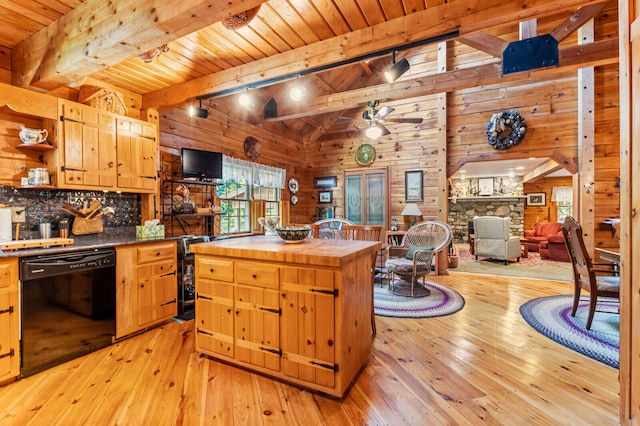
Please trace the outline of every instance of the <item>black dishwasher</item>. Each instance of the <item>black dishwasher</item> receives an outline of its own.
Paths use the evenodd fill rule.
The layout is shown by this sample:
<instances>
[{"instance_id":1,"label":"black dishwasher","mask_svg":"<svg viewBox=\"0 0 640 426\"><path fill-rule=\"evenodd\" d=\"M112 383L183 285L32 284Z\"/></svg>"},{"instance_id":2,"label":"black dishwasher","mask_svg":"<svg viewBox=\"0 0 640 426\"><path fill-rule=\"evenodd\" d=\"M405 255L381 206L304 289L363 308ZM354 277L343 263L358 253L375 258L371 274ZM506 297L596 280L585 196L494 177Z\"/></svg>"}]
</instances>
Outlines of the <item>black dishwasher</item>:
<instances>
[{"instance_id":1,"label":"black dishwasher","mask_svg":"<svg viewBox=\"0 0 640 426\"><path fill-rule=\"evenodd\" d=\"M96 249L61 254L26 257L21 259L22 284L21 293L21 377L29 375L112 344L115 332L115 249Z\"/></svg>"}]
</instances>

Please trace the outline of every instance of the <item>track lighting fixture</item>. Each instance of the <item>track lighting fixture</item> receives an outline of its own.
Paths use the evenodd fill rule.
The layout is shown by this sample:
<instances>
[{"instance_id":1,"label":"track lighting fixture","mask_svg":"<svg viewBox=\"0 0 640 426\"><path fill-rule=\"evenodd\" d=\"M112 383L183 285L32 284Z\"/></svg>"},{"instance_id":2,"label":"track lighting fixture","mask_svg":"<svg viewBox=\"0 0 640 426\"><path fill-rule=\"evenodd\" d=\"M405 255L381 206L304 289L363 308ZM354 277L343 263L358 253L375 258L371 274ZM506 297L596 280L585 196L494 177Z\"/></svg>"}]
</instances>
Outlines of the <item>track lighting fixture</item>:
<instances>
[{"instance_id":1,"label":"track lighting fixture","mask_svg":"<svg viewBox=\"0 0 640 426\"><path fill-rule=\"evenodd\" d=\"M197 107L191 106L190 112L190 116L200 118L207 118L208 116L208 111L206 108L202 108L202 99L200 99L199 102L199 107Z\"/></svg>"},{"instance_id":2,"label":"track lighting fixture","mask_svg":"<svg viewBox=\"0 0 640 426\"><path fill-rule=\"evenodd\" d=\"M300 84L300 80L299 75L296 80L296 85L291 89L290 94L291 99L295 101L299 101L305 97L306 95L306 89L304 85Z\"/></svg>"},{"instance_id":3,"label":"track lighting fixture","mask_svg":"<svg viewBox=\"0 0 640 426\"><path fill-rule=\"evenodd\" d=\"M392 83L405 73L410 69L410 65L407 59L403 58L396 63L395 56L396 51L392 51L392 58L393 64L388 70L384 72L385 79L390 83Z\"/></svg>"},{"instance_id":4,"label":"track lighting fixture","mask_svg":"<svg viewBox=\"0 0 640 426\"><path fill-rule=\"evenodd\" d=\"M255 107L255 104L251 96L246 92L241 95L240 96L238 100L240 105L244 107L246 109L250 111Z\"/></svg>"}]
</instances>

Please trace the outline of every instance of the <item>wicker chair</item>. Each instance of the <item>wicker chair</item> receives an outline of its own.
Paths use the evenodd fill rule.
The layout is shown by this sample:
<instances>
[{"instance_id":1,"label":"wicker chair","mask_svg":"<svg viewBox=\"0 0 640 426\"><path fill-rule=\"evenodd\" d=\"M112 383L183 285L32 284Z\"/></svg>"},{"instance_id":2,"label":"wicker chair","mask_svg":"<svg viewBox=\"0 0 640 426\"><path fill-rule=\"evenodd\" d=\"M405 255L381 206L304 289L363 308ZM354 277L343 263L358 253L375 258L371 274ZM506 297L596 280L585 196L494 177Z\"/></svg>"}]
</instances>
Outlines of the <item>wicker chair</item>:
<instances>
[{"instance_id":1,"label":"wicker chair","mask_svg":"<svg viewBox=\"0 0 640 426\"><path fill-rule=\"evenodd\" d=\"M381 225L348 225L344 224L342 228L344 239L349 240L372 241L377 241L382 242L383 230ZM376 251L372 256L371 267L371 272L372 290L375 283L376 265L378 254ZM373 334L376 334L375 315L374 311L373 296L372 294L371 313L371 325Z\"/></svg>"},{"instance_id":2,"label":"wicker chair","mask_svg":"<svg viewBox=\"0 0 640 426\"><path fill-rule=\"evenodd\" d=\"M354 223L346 219L338 218L334 218L330 219L323 219L315 222L311 225L312 231L312 237L318 239L344 239L343 230L343 225L354 225Z\"/></svg>"},{"instance_id":3,"label":"wicker chair","mask_svg":"<svg viewBox=\"0 0 640 426\"><path fill-rule=\"evenodd\" d=\"M424 286L424 276L431 272L433 256L448 246L452 238L451 228L445 223L437 221L424 221L411 227L404 236L400 245L389 247L389 258L384 265L391 274L390 291L395 294L412 297L423 297L430 295L430 290ZM422 285L417 285L419 277L422 277ZM400 277L401 281L395 282L395 275Z\"/></svg>"}]
</instances>

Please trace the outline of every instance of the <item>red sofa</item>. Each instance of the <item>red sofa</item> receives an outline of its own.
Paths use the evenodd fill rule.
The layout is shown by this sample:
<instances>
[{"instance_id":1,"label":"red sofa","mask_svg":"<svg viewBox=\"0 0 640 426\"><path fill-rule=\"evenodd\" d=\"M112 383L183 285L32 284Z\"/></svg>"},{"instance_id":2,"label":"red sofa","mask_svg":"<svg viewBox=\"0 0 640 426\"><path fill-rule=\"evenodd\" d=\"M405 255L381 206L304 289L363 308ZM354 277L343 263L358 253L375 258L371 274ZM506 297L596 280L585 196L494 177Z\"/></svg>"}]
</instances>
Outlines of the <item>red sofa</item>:
<instances>
[{"instance_id":1,"label":"red sofa","mask_svg":"<svg viewBox=\"0 0 640 426\"><path fill-rule=\"evenodd\" d=\"M530 251L536 251L540 253L541 259L569 262L570 258L561 229L562 224L558 222L535 222L533 230L525 230L524 235Z\"/></svg>"},{"instance_id":2,"label":"red sofa","mask_svg":"<svg viewBox=\"0 0 640 426\"><path fill-rule=\"evenodd\" d=\"M547 242L548 236L556 234L559 232L561 236L561 228L562 224L558 222L535 222L533 230L524 230L524 237L527 241L529 252L539 252L539 246L542 241Z\"/></svg>"}]
</instances>

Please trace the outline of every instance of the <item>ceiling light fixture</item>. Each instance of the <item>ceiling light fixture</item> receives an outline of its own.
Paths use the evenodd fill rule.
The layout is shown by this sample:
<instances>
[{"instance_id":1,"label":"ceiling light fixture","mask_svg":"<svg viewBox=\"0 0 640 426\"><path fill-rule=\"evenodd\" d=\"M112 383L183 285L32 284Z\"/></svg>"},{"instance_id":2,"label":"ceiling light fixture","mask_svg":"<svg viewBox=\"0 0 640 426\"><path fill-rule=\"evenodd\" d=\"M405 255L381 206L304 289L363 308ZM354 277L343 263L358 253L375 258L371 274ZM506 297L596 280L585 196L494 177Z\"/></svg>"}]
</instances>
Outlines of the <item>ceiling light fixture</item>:
<instances>
[{"instance_id":1,"label":"ceiling light fixture","mask_svg":"<svg viewBox=\"0 0 640 426\"><path fill-rule=\"evenodd\" d=\"M368 138L372 139L376 139L380 137L382 134L382 129L380 129L377 125L373 124L373 125L366 129L365 134Z\"/></svg>"},{"instance_id":2,"label":"ceiling light fixture","mask_svg":"<svg viewBox=\"0 0 640 426\"><path fill-rule=\"evenodd\" d=\"M395 56L396 51L392 51L392 58L393 64L388 70L384 72L385 79L390 83L396 82L396 80L410 69L410 65L407 59L403 58L396 63Z\"/></svg>"},{"instance_id":3,"label":"ceiling light fixture","mask_svg":"<svg viewBox=\"0 0 640 426\"><path fill-rule=\"evenodd\" d=\"M249 94L245 92L239 97L239 104L248 110L252 110L255 106L255 104L252 98Z\"/></svg>"},{"instance_id":4,"label":"ceiling light fixture","mask_svg":"<svg viewBox=\"0 0 640 426\"><path fill-rule=\"evenodd\" d=\"M200 99L199 102L199 107L197 107L191 106L190 111L190 116L200 118L207 118L208 116L208 111L206 108L202 108L202 99Z\"/></svg>"},{"instance_id":5,"label":"ceiling light fixture","mask_svg":"<svg viewBox=\"0 0 640 426\"><path fill-rule=\"evenodd\" d=\"M304 85L300 84L299 77L298 75L296 85L291 89L290 94L291 99L295 101L299 101L305 97L306 95L306 89Z\"/></svg>"}]
</instances>

